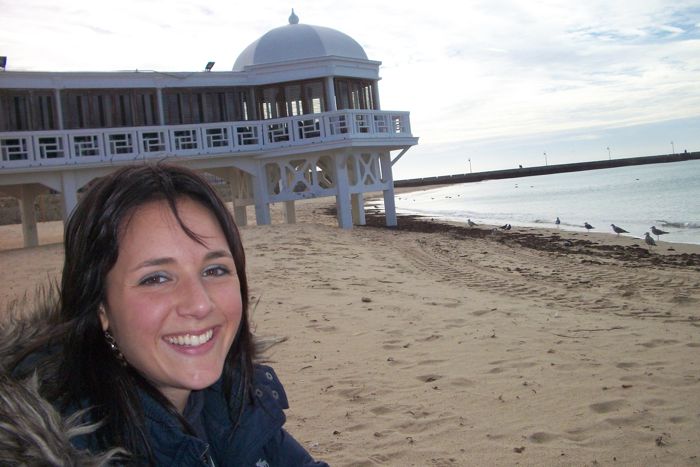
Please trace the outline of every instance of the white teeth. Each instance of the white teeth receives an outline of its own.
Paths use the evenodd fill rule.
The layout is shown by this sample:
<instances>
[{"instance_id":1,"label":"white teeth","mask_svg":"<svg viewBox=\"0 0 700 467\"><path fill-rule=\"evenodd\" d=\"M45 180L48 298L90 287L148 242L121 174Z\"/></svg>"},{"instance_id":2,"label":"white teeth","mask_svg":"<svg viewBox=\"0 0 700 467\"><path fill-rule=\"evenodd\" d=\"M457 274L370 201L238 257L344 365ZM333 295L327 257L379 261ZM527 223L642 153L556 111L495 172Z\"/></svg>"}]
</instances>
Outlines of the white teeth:
<instances>
[{"instance_id":1,"label":"white teeth","mask_svg":"<svg viewBox=\"0 0 700 467\"><path fill-rule=\"evenodd\" d=\"M213 330L209 330L204 333L200 335L191 335L187 334L183 336L169 337L167 339L168 342L175 345L186 346L198 346L203 344L209 341L213 336Z\"/></svg>"}]
</instances>

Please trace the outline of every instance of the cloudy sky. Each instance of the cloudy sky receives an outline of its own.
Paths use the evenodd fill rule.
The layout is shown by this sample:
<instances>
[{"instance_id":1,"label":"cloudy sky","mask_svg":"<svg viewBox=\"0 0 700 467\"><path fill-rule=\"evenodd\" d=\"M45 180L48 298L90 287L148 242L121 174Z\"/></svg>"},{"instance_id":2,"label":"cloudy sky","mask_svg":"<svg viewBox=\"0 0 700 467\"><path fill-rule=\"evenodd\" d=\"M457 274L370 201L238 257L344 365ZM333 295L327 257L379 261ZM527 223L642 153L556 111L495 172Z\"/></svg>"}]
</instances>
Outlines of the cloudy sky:
<instances>
[{"instance_id":1,"label":"cloudy sky","mask_svg":"<svg viewBox=\"0 0 700 467\"><path fill-rule=\"evenodd\" d=\"M330 0L283 1L181 0L0 0L3 22L0 32L0 55L8 56L8 70L47 70L52 71L117 70L199 71L209 60L217 62L213 70L230 70L240 51L270 29L286 24L292 6L302 22L334 28L352 36L364 47L370 59L382 61L380 91L383 109L410 111L413 133L421 139L395 166L395 179L466 172L487 170L538 165L549 164L687 151L700 151L700 3L696 0L503 0L338 2Z\"/></svg>"}]
</instances>

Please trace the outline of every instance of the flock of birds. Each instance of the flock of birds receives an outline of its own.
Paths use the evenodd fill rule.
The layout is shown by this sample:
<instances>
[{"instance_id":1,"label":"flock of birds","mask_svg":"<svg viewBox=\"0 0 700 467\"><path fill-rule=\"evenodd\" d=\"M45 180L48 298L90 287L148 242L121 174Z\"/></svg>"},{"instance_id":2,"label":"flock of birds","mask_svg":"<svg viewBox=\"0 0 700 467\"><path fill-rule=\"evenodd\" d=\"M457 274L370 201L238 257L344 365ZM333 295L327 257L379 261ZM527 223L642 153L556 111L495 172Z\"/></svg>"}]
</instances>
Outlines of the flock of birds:
<instances>
[{"instance_id":1,"label":"flock of birds","mask_svg":"<svg viewBox=\"0 0 700 467\"><path fill-rule=\"evenodd\" d=\"M645 232L645 242L650 248L656 245L656 241L650 236L649 232ZM657 236L658 241L661 235L666 234L669 232L656 228L656 226L651 226L650 231ZM614 224L611 224L612 229L618 236L622 233L629 233L628 231ZM588 222L584 222L584 227L589 231L595 228L590 224ZM560 222L558 216L555 222L558 225Z\"/></svg>"},{"instance_id":2,"label":"flock of birds","mask_svg":"<svg viewBox=\"0 0 700 467\"><path fill-rule=\"evenodd\" d=\"M661 235L668 234L668 232L657 228L652 225L650 229L653 234L657 236L657 241ZM645 242L650 248L656 245L656 241L650 236L649 232L645 232ZM622 233L629 233L628 231L614 224L611 224L612 229L618 236ZM588 232L589 231L596 228L587 222L584 222L584 226ZM467 219L467 223L469 227L473 227L478 225L470 219ZM506 224L500 227L500 229L505 230L511 230L511 224ZM561 223L560 218L556 217L555 223L558 227Z\"/></svg>"}]
</instances>

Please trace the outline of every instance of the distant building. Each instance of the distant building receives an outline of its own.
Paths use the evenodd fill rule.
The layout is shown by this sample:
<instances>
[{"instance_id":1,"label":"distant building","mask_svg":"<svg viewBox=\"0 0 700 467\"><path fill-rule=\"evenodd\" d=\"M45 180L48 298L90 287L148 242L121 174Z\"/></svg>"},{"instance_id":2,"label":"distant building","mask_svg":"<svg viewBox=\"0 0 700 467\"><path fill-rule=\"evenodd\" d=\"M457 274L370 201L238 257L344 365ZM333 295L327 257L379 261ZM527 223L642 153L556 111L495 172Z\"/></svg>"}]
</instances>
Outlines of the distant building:
<instances>
[{"instance_id":1,"label":"distant building","mask_svg":"<svg viewBox=\"0 0 700 467\"><path fill-rule=\"evenodd\" d=\"M247 206L253 206L257 224L270 224L270 203L282 203L287 222L295 222L294 201L305 198L335 196L340 228L365 224L363 194L369 192L383 191L387 225L396 225L393 187L392 166L418 139L411 134L408 111L381 111L378 88L380 62L368 59L362 47L351 37L331 28L300 24L293 11L288 24L271 30L249 45L238 57L231 72L211 71L213 62L202 72L42 72L0 71L0 192L20 199L25 246L38 244L33 206L36 196L51 189L63 194L64 219L76 205L78 189L122 165L167 159L219 177L229 183L233 194L234 216L239 225L247 224ZM391 160L391 151L401 151Z\"/></svg>"}]
</instances>

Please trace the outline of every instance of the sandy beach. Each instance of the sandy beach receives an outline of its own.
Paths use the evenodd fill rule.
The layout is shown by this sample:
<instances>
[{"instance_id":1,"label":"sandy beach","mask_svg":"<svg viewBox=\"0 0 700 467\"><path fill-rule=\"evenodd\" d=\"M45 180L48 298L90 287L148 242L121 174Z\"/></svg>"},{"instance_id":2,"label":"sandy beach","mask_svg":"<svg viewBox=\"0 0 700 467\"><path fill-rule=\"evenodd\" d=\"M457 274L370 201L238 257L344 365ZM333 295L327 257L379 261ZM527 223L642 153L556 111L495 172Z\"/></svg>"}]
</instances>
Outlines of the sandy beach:
<instances>
[{"instance_id":1,"label":"sandy beach","mask_svg":"<svg viewBox=\"0 0 700 467\"><path fill-rule=\"evenodd\" d=\"M330 199L298 202L297 225L244 226L242 233L247 254L255 333L262 338L286 338L265 354L284 383L290 402L287 429L316 456L336 466L626 465L700 465L700 246L663 243L650 252L641 240L609 235L518 228L501 233L482 226L472 229L400 216L398 229L383 228L381 218L368 214L368 226L345 231L337 229ZM59 275L63 259L61 222L39 223L40 246L23 250L20 225L0 226L0 297L3 302L32 293L36 285Z\"/></svg>"}]
</instances>

